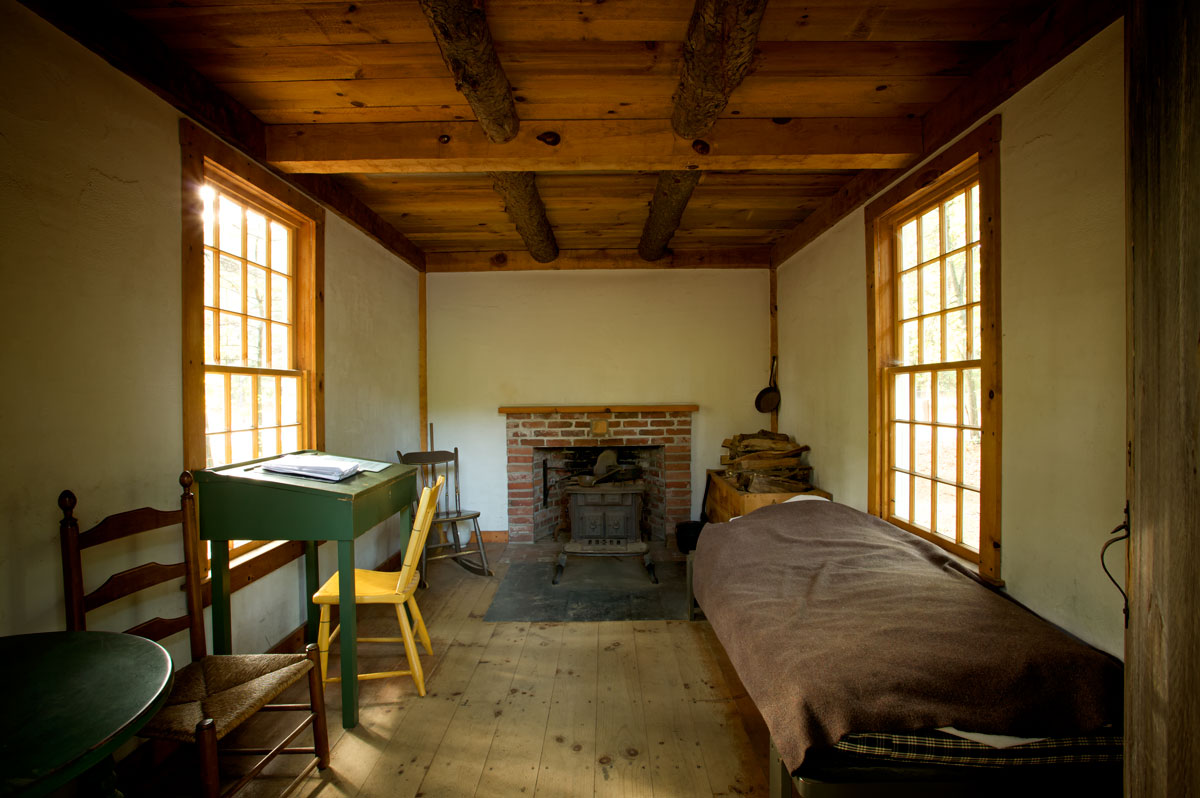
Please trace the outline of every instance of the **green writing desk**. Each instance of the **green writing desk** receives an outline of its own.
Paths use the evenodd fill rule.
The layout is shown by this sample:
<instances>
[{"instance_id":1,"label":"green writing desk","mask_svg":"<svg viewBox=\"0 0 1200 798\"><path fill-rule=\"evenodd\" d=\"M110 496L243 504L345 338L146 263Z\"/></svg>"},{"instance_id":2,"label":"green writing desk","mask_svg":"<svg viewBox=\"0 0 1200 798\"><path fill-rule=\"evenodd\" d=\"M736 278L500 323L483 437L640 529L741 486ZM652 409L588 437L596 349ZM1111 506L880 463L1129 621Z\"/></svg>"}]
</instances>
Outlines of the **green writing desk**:
<instances>
[{"instance_id":1,"label":"green writing desk","mask_svg":"<svg viewBox=\"0 0 1200 798\"><path fill-rule=\"evenodd\" d=\"M337 540L340 595L340 636L343 727L354 728L358 718L358 696L354 567L355 539L399 511L408 514L416 493L416 466L394 464L379 472L362 472L337 483L267 472L260 466L274 457L256 461L197 471L200 538L211 541L252 540L304 540L308 643L316 641L319 614L310 597L319 589L316 546L318 541ZM232 653L228 546L213 545L211 554L213 653Z\"/></svg>"}]
</instances>

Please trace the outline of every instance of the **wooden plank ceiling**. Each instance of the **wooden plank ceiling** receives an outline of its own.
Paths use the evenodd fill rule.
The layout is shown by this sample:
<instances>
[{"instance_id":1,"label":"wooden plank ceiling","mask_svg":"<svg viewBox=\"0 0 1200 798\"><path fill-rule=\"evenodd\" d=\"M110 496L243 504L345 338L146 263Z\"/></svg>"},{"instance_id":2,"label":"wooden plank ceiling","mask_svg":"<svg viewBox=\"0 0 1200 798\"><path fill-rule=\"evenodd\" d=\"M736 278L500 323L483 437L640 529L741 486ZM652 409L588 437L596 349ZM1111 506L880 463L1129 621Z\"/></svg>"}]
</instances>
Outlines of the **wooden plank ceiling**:
<instances>
[{"instance_id":1,"label":"wooden plank ceiling","mask_svg":"<svg viewBox=\"0 0 1200 798\"><path fill-rule=\"evenodd\" d=\"M709 133L696 140L675 135L671 123L693 8L755 5L741 0L479 0L521 124L516 138L502 144L487 137L448 69L419 0L330 1L116 0L115 5L265 124L266 158L283 172L327 174L426 253L429 264L503 263L500 252L522 261L524 243L489 172L532 172L564 265L593 258L603 249L632 266L660 171L698 169L702 173L669 244L680 262L703 255L726 264L768 265L772 247L865 170L890 170L910 165L926 149L921 119L1047 10L1047 0L893 0L886 2L768 0L749 68Z\"/></svg>"}]
</instances>

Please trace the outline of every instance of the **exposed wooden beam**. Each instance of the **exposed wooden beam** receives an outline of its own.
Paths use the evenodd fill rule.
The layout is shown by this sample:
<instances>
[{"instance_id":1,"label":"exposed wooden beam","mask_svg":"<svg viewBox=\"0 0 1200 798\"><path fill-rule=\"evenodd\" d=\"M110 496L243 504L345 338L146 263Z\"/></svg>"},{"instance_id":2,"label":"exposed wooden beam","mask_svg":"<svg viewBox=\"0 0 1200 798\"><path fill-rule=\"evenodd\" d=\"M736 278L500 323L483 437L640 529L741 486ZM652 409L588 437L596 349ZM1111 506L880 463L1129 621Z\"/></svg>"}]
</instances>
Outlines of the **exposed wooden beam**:
<instances>
[{"instance_id":1,"label":"exposed wooden beam","mask_svg":"<svg viewBox=\"0 0 1200 798\"><path fill-rule=\"evenodd\" d=\"M465 96L489 140L503 144L515 137L520 125L509 82L495 50L482 2L478 0L420 0L420 5L428 21L446 64L453 76L456 89Z\"/></svg>"},{"instance_id":2,"label":"exposed wooden beam","mask_svg":"<svg viewBox=\"0 0 1200 798\"><path fill-rule=\"evenodd\" d=\"M424 269L426 255L422 250L396 228L369 207L346 186L327 175L290 175L290 179L311 196L357 227L361 231L420 271Z\"/></svg>"},{"instance_id":3,"label":"exposed wooden beam","mask_svg":"<svg viewBox=\"0 0 1200 798\"><path fill-rule=\"evenodd\" d=\"M693 139L706 135L727 104L731 93L741 84L752 62L759 28L767 5L766 0L696 0L683 47L683 63L679 85L673 97L674 109L672 119L673 130L681 137Z\"/></svg>"},{"instance_id":4,"label":"exposed wooden beam","mask_svg":"<svg viewBox=\"0 0 1200 798\"><path fill-rule=\"evenodd\" d=\"M559 252L553 231L547 218L544 204L537 190L534 173L527 172L494 172L490 174L494 188L504 200L504 210L512 221L525 244L530 256L537 262L546 263L556 260Z\"/></svg>"},{"instance_id":5,"label":"exposed wooden beam","mask_svg":"<svg viewBox=\"0 0 1200 798\"><path fill-rule=\"evenodd\" d=\"M980 120L982 116L1016 93L1125 13L1125 0L1060 0L1049 8L1029 27L923 118L923 155L930 155ZM773 245L772 264L780 265L806 245L863 204L903 173L897 172L864 172L842 188L824 207L816 211Z\"/></svg>"},{"instance_id":6,"label":"exposed wooden beam","mask_svg":"<svg viewBox=\"0 0 1200 798\"><path fill-rule=\"evenodd\" d=\"M563 250L557 260L551 264L536 262L528 253L520 251L482 252L428 252L426 269L428 273L448 272L493 272L539 270L646 269L764 269L769 267L770 247L750 247L746 248L692 250L676 250L657 261L649 264L633 249L581 250Z\"/></svg>"},{"instance_id":7,"label":"exposed wooden beam","mask_svg":"<svg viewBox=\"0 0 1200 798\"><path fill-rule=\"evenodd\" d=\"M561 120L527 123L514 140L502 145L492 144L474 122L434 122L271 126L266 129L268 160L285 172L328 173L399 173L526 171L586 171L669 170L695 168L711 170L886 169L908 166L923 150L920 120L889 118L808 118L800 119L725 119L717 121L708 137L695 143L677 138L667 120Z\"/></svg>"},{"instance_id":8,"label":"exposed wooden beam","mask_svg":"<svg viewBox=\"0 0 1200 798\"><path fill-rule=\"evenodd\" d=\"M187 64L136 21L115 13L105 4L61 3L50 0L22 0L23 4L119 70L133 78L184 114L196 121L235 148L261 162L265 162L265 126L245 107ZM424 253L397 230L338 185L326 178L304 183L289 177L284 177L420 271L424 266Z\"/></svg>"},{"instance_id":9,"label":"exposed wooden beam","mask_svg":"<svg viewBox=\"0 0 1200 798\"><path fill-rule=\"evenodd\" d=\"M702 174L699 170L673 170L660 172L638 248L638 253L645 261L657 261L665 254L671 238L679 226L683 213Z\"/></svg>"}]
</instances>

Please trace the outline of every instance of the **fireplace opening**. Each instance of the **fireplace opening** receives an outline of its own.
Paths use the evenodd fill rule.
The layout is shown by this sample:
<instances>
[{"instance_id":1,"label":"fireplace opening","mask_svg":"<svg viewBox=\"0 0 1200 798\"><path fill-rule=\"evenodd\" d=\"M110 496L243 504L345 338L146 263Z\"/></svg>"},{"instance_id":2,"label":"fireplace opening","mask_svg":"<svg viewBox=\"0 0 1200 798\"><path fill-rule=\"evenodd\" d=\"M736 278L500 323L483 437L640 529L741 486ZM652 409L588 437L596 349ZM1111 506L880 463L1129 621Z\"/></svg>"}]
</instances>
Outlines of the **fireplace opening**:
<instances>
[{"instance_id":1,"label":"fireplace opening","mask_svg":"<svg viewBox=\"0 0 1200 798\"><path fill-rule=\"evenodd\" d=\"M593 447L535 447L533 451L534 490L533 541L558 540L565 541L571 536L572 496L593 491L610 495L639 495L635 511L630 518L631 527L627 531L629 539L665 540L667 531L665 454L663 446L618 446L601 449ZM584 530L576 530L575 538L585 534Z\"/></svg>"},{"instance_id":2,"label":"fireplace opening","mask_svg":"<svg viewBox=\"0 0 1200 798\"><path fill-rule=\"evenodd\" d=\"M626 405L618 406L534 406L504 407L508 481L508 539L511 544L554 539L555 533L564 541L568 523L566 494L567 478L587 475L595 467L600 451L615 449L619 466L642 469L636 479L644 481L643 508L638 514L638 526L649 540L664 540L679 522L689 520L691 514L692 414L699 408L695 405Z\"/></svg>"}]
</instances>

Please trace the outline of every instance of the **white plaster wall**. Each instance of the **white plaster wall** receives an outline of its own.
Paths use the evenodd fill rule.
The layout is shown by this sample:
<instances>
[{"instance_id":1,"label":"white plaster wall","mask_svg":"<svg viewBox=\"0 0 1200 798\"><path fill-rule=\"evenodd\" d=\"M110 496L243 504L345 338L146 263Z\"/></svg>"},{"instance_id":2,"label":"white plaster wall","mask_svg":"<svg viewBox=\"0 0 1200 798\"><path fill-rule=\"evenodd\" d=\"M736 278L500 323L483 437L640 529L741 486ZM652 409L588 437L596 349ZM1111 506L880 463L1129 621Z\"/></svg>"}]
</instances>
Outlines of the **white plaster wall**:
<instances>
[{"instance_id":1,"label":"white plaster wall","mask_svg":"<svg viewBox=\"0 0 1200 798\"><path fill-rule=\"evenodd\" d=\"M331 452L395 463L397 451L419 450L418 329L418 274L412 267L330 212L326 217L325 312L326 449ZM361 538L355 550L359 567L373 568L406 542L409 530L408 519L403 513L383 523L380 529ZM334 546L325 546L322 556L323 575L337 567Z\"/></svg>"},{"instance_id":2,"label":"white plaster wall","mask_svg":"<svg viewBox=\"0 0 1200 798\"><path fill-rule=\"evenodd\" d=\"M864 214L857 210L811 244L777 272L780 390L779 428L812 447L807 457L814 468L814 484L833 493L835 500L865 511L867 499L867 383Z\"/></svg>"},{"instance_id":3,"label":"white plaster wall","mask_svg":"<svg viewBox=\"0 0 1200 798\"><path fill-rule=\"evenodd\" d=\"M1001 162L1003 388L1002 571L1012 596L1091 643L1120 656L1124 648L1120 597L1099 568L1098 550L1121 517L1124 492L1125 423L1123 31L1118 21L996 110L1003 114ZM813 368L812 378L784 391L781 425L802 424L810 407L834 413L817 440L842 441L842 446L814 446L813 460L829 487L857 507L865 503L866 445L865 231L860 209L779 268L780 350L789 383L795 370ZM857 341L852 346L819 338L845 355L845 362L832 363L813 349L813 336L809 318ZM1110 551L1111 567L1120 577L1124 569L1120 554Z\"/></svg>"},{"instance_id":4,"label":"white plaster wall","mask_svg":"<svg viewBox=\"0 0 1200 798\"><path fill-rule=\"evenodd\" d=\"M1099 568L1098 552L1109 531L1121 521L1125 492L1125 302L1123 30L1118 22L1004 105L1002 144L1003 459L1002 480L1003 573L1011 593L1040 613L1117 655L1124 651L1120 596ZM1123 548L1110 552L1111 566L1120 579L1124 572Z\"/></svg>"},{"instance_id":5,"label":"white plaster wall","mask_svg":"<svg viewBox=\"0 0 1200 798\"><path fill-rule=\"evenodd\" d=\"M15 2L0 0L0 74L22 78L0 81L0 304L6 334L0 338L4 390L0 392L0 428L4 433L0 475L0 635L60 629L65 625L55 497L68 486L80 497L78 515L85 528L110 513L141 506L177 507L182 463L180 173L177 112ZM326 275L326 446L381 459L416 441L416 279L409 267L331 214L327 216ZM276 643L303 620L303 576L297 561L234 594L234 649L258 652ZM117 570L174 544L167 532L157 544L85 553L85 567ZM377 564L406 531L396 521L359 539L359 564ZM125 628L133 619L120 613L90 619L99 628ZM167 642L176 658L186 657L186 641ZM331 572L334 553L322 550L322 572Z\"/></svg>"},{"instance_id":6,"label":"white plaster wall","mask_svg":"<svg viewBox=\"0 0 1200 798\"><path fill-rule=\"evenodd\" d=\"M753 431L769 424L769 417L755 412L753 398L767 382L769 363L768 279L766 270L623 270L432 274L427 277L429 332L429 403L437 447L459 446L463 464L463 502L482 512L481 525L490 531L507 529L505 418L497 413L499 406L524 404L693 403L701 406L693 418L693 517L698 517L705 469L718 467L722 440L733 433Z\"/></svg>"}]
</instances>

